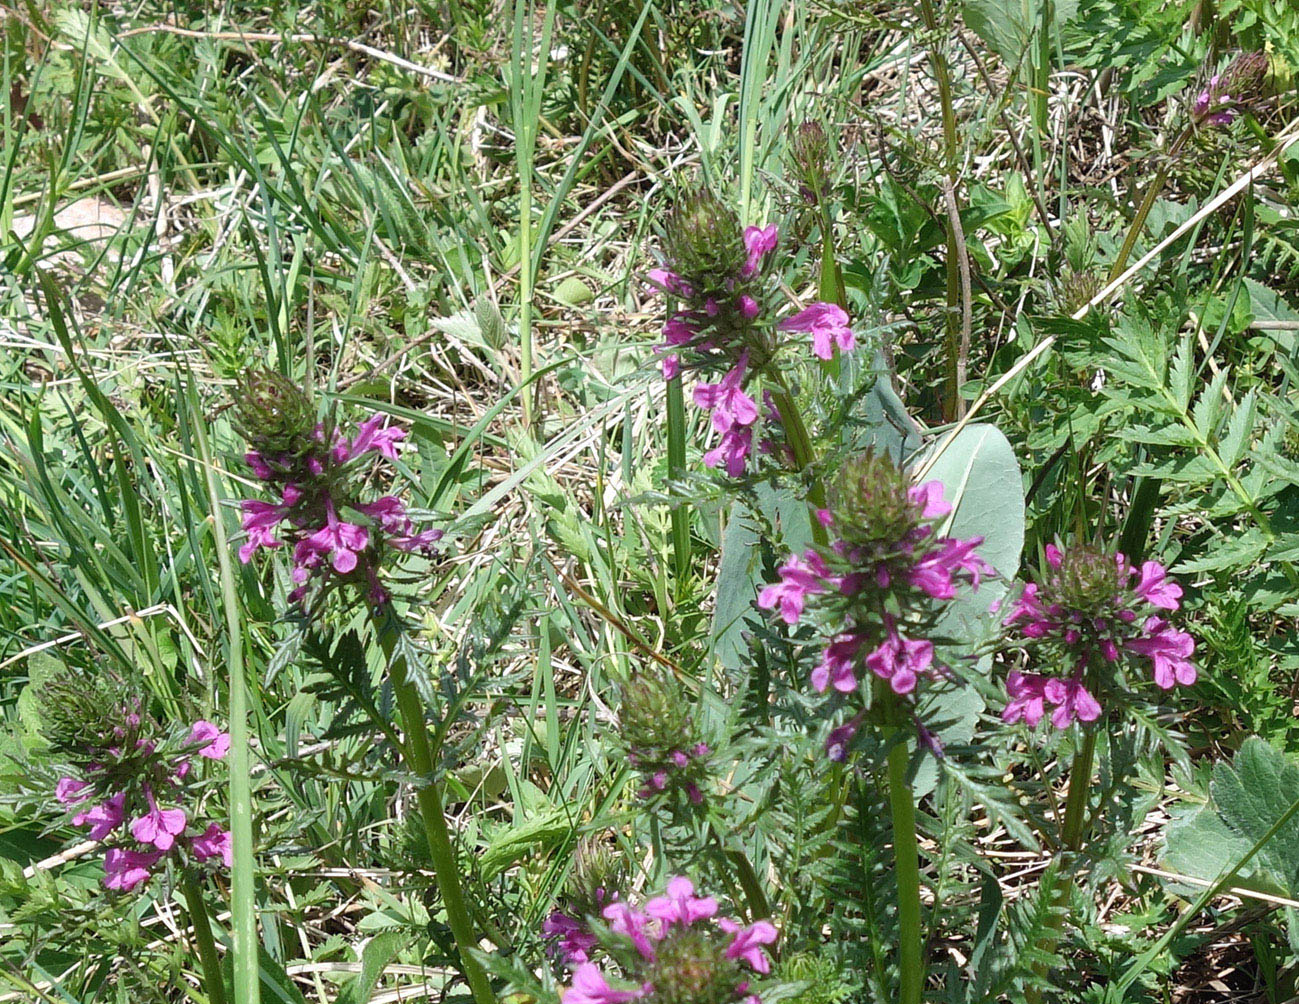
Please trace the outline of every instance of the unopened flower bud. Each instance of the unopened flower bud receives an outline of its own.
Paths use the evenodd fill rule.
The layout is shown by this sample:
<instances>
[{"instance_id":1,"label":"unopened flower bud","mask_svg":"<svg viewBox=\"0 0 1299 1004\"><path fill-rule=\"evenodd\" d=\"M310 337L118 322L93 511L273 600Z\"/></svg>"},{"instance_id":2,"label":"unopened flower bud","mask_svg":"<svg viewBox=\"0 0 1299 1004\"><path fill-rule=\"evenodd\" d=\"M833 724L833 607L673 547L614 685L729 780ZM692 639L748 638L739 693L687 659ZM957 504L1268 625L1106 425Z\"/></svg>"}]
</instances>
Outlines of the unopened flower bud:
<instances>
[{"instance_id":1,"label":"unopened flower bud","mask_svg":"<svg viewBox=\"0 0 1299 1004\"><path fill-rule=\"evenodd\" d=\"M667 263L671 270L696 287L705 290L719 287L741 272L748 254L739 216L704 185L680 193L669 211L665 225L663 248Z\"/></svg>"},{"instance_id":2,"label":"unopened flower bud","mask_svg":"<svg viewBox=\"0 0 1299 1004\"><path fill-rule=\"evenodd\" d=\"M317 421L314 403L304 389L290 379L267 367L259 367L251 370L239 380L236 394L233 399L236 428L254 450L263 456L299 457L318 444L313 436Z\"/></svg>"},{"instance_id":3,"label":"unopened flower bud","mask_svg":"<svg viewBox=\"0 0 1299 1004\"><path fill-rule=\"evenodd\" d=\"M578 917L599 916L603 909L617 897L618 893L627 883L628 871L625 859L614 851L603 837L586 837L580 841L575 852L573 872L565 888L566 911Z\"/></svg>"},{"instance_id":4,"label":"unopened flower bud","mask_svg":"<svg viewBox=\"0 0 1299 1004\"><path fill-rule=\"evenodd\" d=\"M1061 312L1065 314L1072 314L1090 303L1104 285L1102 277L1094 271L1076 271L1068 267L1057 288L1056 303Z\"/></svg>"},{"instance_id":5,"label":"unopened flower bud","mask_svg":"<svg viewBox=\"0 0 1299 1004\"><path fill-rule=\"evenodd\" d=\"M806 201L813 205L817 205L829 185L831 169L829 139L823 127L818 122L810 120L802 123L793 130L789 147L793 168L799 183L800 192Z\"/></svg>"},{"instance_id":6,"label":"unopened flower bud","mask_svg":"<svg viewBox=\"0 0 1299 1004\"><path fill-rule=\"evenodd\" d=\"M831 490L830 506L842 531L845 543L851 546L888 542L904 541L920 523L921 510L912 496L908 477L888 454L868 448L865 452L845 463Z\"/></svg>"},{"instance_id":7,"label":"unopened flower bud","mask_svg":"<svg viewBox=\"0 0 1299 1004\"><path fill-rule=\"evenodd\" d=\"M736 959L728 958L725 945L708 929L700 926L674 928L656 947L656 960L647 968L646 982L654 988L654 1001L658 1004L730 1004L738 999L737 989L745 983L745 975Z\"/></svg>"},{"instance_id":8,"label":"unopened flower bud","mask_svg":"<svg viewBox=\"0 0 1299 1004\"><path fill-rule=\"evenodd\" d=\"M1257 103L1263 96L1264 85L1269 73L1269 63L1266 55L1259 51L1240 54L1222 73L1211 77L1206 87L1195 98L1192 109L1195 121L1212 126L1226 126L1231 124L1239 114Z\"/></svg>"},{"instance_id":9,"label":"unopened flower bud","mask_svg":"<svg viewBox=\"0 0 1299 1004\"><path fill-rule=\"evenodd\" d=\"M711 750L699 735L687 700L676 680L669 674L656 670L644 670L622 687L619 717L620 734L627 748L629 759L644 779L639 795L647 799L663 794L684 793L690 802L697 805L704 799L700 784L706 776Z\"/></svg>"}]
</instances>

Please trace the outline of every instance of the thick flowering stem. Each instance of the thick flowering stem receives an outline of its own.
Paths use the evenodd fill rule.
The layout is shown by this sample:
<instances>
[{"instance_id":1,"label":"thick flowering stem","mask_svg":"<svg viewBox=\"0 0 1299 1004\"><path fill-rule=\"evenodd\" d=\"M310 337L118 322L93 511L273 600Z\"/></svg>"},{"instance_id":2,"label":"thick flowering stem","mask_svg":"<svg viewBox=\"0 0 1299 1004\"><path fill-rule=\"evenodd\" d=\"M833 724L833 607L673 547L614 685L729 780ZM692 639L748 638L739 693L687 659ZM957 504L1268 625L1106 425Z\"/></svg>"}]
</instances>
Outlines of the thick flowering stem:
<instances>
[{"instance_id":1,"label":"thick flowering stem","mask_svg":"<svg viewBox=\"0 0 1299 1004\"><path fill-rule=\"evenodd\" d=\"M202 892L194 875L186 870L181 883L183 893L185 897L204 974L204 987L207 993L209 1004L226 1004L226 997L220 962L213 937L206 905Z\"/></svg>"},{"instance_id":2,"label":"thick flowering stem","mask_svg":"<svg viewBox=\"0 0 1299 1004\"><path fill-rule=\"evenodd\" d=\"M1167 166L1160 168L1152 181L1147 185L1143 199L1134 216L1123 243L1107 277L1107 284L1112 283L1124 272L1128 260L1137 240L1144 228L1146 220L1157 198L1163 190L1168 174ZM1188 127L1177 137L1168 153L1169 161L1176 158L1193 133L1193 127Z\"/></svg>"},{"instance_id":3,"label":"thick flowering stem","mask_svg":"<svg viewBox=\"0 0 1299 1004\"><path fill-rule=\"evenodd\" d=\"M1090 728L1085 731L1082 745L1072 764L1064 814L1060 832L1060 852L1072 854L1080 849L1084 838L1091 778L1098 730ZM1076 872L1073 863L1068 863L1056 887L1054 901L1055 911L1049 920L1046 934L1042 946L1047 956L1053 954L1063 927L1065 912L1072 894ZM1040 991L1033 987L1028 1000L1035 1002L1041 1000ZM1045 966L1041 966L1038 973L1044 979L1047 975Z\"/></svg>"},{"instance_id":4,"label":"thick flowering stem","mask_svg":"<svg viewBox=\"0 0 1299 1004\"><path fill-rule=\"evenodd\" d=\"M686 456L686 421L682 380L680 374L667 382L667 448L669 477L675 479L684 476ZM690 566L690 513L683 500L670 513L674 567L678 583L684 585Z\"/></svg>"},{"instance_id":5,"label":"thick flowering stem","mask_svg":"<svg viewBox=\"0 0 1299 1004\"><path fill-rule=\"evenodd\" d=\"M899 1004L920 1004L924 983L924 970L921 923L920 880L914 797L907 775L909 757L907 743L898 735L887 758L889 793L894 843L895 870L898 900L899 938Z\"/></svg>"},{"instance_id":6,"label":"thick flowering stem","mask_svg":"<svg viewBox=\"0 0 1299 1004\"><path fill-rule=\"evenodd\" d=\"M772 390L772 397L785 431L787 441L792 452L795 465L800 473L807 473L815 460L810 437L790 393L782 381L776 390ZM825 508L824 487L820 481L813 477L808 486L808 501L818 510ZM811 522L813 540L819 545L826 546L828 542L826 531L820 520L814 517Z\"/></svg>"},{"instance_id":7,"label":"thick flowering stem","mask_svg":"<svg viewBox=\"0 0 1299 1004\"><path fill-rule=\"evenodd\" d=\"M461 960L461 968L477 1004L491 1004L495 999L485 972L469 950L476 946L472 923L466 906L445 816L440 782L433 778L434 766L422 699L408 678L405 656L395 655L400 628L395 612L387 603L375 608L373 618L385 656L389 663L394 693L406 736L406 743L401 752L408 768L425 782L418 792L417 799L428 844L436 881Z\"/></svg>"},{"instance_id":8,"label":"thick flowering stem","mask_svg":"<svg viewBox=\"0 0 1299 1004\"><path fill-rule=\"evenodd\" d=\"M1084 835L1084 828L1087 816L1088 799L1097 738L1097 729L1090 728L1085 731L1083 743L1072 765L1064 817L1061 830L1061 846L1064 851L1073 852L1080 849Z\"/></svg>"}]
</instances>

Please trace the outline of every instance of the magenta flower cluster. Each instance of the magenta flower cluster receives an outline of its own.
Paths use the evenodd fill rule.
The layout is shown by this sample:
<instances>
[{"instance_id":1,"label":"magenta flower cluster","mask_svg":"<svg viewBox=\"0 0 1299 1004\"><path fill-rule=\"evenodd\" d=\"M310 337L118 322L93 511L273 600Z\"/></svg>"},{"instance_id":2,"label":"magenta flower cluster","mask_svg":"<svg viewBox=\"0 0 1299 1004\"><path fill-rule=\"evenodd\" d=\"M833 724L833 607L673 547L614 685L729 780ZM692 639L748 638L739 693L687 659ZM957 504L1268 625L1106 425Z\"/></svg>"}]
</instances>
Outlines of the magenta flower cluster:
<instances>
[{"instance_id":1,"label":"magenta flower cluster","mask_svg":"<svg viewBox=\"0 0 1299 1004\"><path fill-rule=\"evenodd\" d=\"M1192 115L1196 122L1213 127L1228 127L1243 111L1260 100L1266 92L1265 83L1270 71L1268 57L1263 51L1241 53L1220 73L1212 76L1203 90L1198 93L1192 103Z\"/></svg>"},{"instance_id":2,"label":"magenta flower cluster","mask_svg":"<svg viewBox=\"0 0 1299 1004\"><path fill-rule=\"evenodd\" d=\"M679 789L684 792L692 805L701 805L704 799L698 780L705 770L711 750L706 743L698 742L686 749L673 749L663 753L657 751L631 749L628 754L629 761L633 767L642 771L643 783L637 792L639 798L648 799L670 790Z\"/></svg>"},{"instance_id":3,"label":"magenta flower cluster","mask_svg":"<svg viewBox=\"0 0 1299 1004\"><path fill-rule=\"evenodd\" d=\"M1192 106L1193 116L1209 125L1221 127L1230 125L1237 116L1236 100L1232 95L1223 91L1224 80L1222 76L1216 74L1210 78L1207 87L1197 95Z\"/></svg>"},{"instance_id":4,"label":"magenta flower cluster","mask_svg":"<svg viewBox=\"0 0 1299 1004\"><path fill-rule=\"evenodd\" d=\"M565 961L574 967L570 984L561 997L562 1004L623 1004L630 1001L654 1002L692 999L708 1003L740 1000L746 1004L761 1004L761 997L753 990L751 974L767 975L771 968L765 948L777 942L777 931L769 921L761 920L747 926L726 917L718 918L719 905L714 898L697 896L691 880L678 876L669 880L664 894L648 900L640 910L615 897L600 913L609 931L632 947L623 955L622 978L611 977L608 968L591 960L601 942L589 926L567 916L559 925L574 950L566 952ZM616 953L618 945L603 946Z\"/></svg>"},{"instance_id":5,"label":"magenta flower cluster","mask_svg":"<svg viewBox=\"0 0 1299 1004\"><path fill-rule=\"evenodd\" d=\"M354 465L373 454L390 461L397 461L397 447L406 432L385 424L384 416L377 414L360 424L349 439L336 430L328 447L323 426L317 425L306 448L295 455L266 456L254 450L244 456L256 476L279 490L279 503L250 499L241 502L242 526L248 537L239 549L240 560L247 564L258 550L292 544L292 602L302 601L312 581L325 576L340 580L356 577L367 586L371 602L382 603L389 597L378 576L380 547L389 547L406 552L429 552L442 536L441 529L417 531L401 499L391 494L367 502L360 499L352 486Z\"/></svg>"},{"instance_id":6,"label":"magenta flower cluster","mask_svg":"<svg viewBox=\"0 0 1299 1004\"><path fill-rule=\"evenodd\" d=\"M111 842L105 853L105 887L126 892L147 881L164 857L185 852L199 864L217 858L228 868L231 863L231 835L214 821L205 827L195 822L193 809L185 808L186 785L194 766L193 756L221 761L229 750L229 736L207 720L195 721L181 750L174 755L155 754L158 745L151 739L139 738L133 728L140 725L141 716L133 712L125 716L131 730L119 729L122 741L134 748L110 747L103 751L104 762L89 764L85 777L64 776L57 782L56 797L67 808L77 810L72 824L88 828L90 840ZM121 769L137 765L141 775L123 779Z\"/></svg>"},{"instance_id":7,"label":"magenta flower cluster","mask_svg":"<svg viewBox=\"0 0 1299 1004\"><path fill-rule=\"evenodd\" d=\"M692 401L708 415L719 440L704 456L706 467L723 467L732 478L745 474L754 445L754 430L763 413L746 388L771 361L777 346L764 319L762 278L769 259L778 245L777 226L747 227L742 234L747 256L737 275L721 280L725 294L709 293L669 268L652 268L648 277L654 288L684 301L684 307L670 316L663 327L664 342L659 346L664 379L676 378L682 368L684 354L690 368L724 368L725 374L716 383L700 382L693 388ZM852 351L856 342L845 311L833 303L816 302L774 325L778 332L811 334L812 352L820 359L831 359L836 345L843 352ZM761 445L764 452L775 452L774 440L767 438ZM773 406L765 409L768 420L777 421Z\"/></svg>"},{"instance_id":8,"label":"magenta flower cluster","mask_svg":"<svg viewBox=\"0 0 1299 1004\"><path fill-rule=\"evenodd\" d=\"M798 624L813 603L829 636L810 678L817 692L855 693L865 677L882 679L896 697L913 703L919 682L945 678L949 673L937 660L933 642L922 634L944 602L954 599L963 583L974 589L994 570L976 554L983 538L957 539L938 535L935 523L951 511L938 481L908 487L902 472L885 457L869 455L848 469L838 493L844 504L840 510L822 509L816 516L836 538L828 549L807 549L802 556L791 555L779 569L779 581L762 588L757 601L761 608L776 611L787 624ZM863 716L858 716L835 729L827 742L827 754L841 760Z\"/></svg>"},{"instance_id":9,"label":"magenta flower cluster","mask_svg":"<svg viewBox=\"0 0 1299 1004\"><path fill-rule=\"evenodd\" d=\"M1035 727L1049 711L1052 726L1064 730L1076 721L1091 722L1099 718L1103 710L1092 688L1117 689L1117 682L1107 670L1133 658L1148 659L1153 682L1163 690L1194 683L1198 674L1190 660L1196 646L1190 635L1172 627L1163 615L1179 610L1182 591L1159 562L1146 561L1137 569L1121 554L1111 555L1082 547L1065 553L1052 544L1044 548L1048 568L1038 581L1027 584L1004 620L1028 647L1043 649L1049 663L1072 667L1069 673L1058 677L1012 671L1005 680L1009 699L1001 717Z\"/></svg>"}]
</instances>

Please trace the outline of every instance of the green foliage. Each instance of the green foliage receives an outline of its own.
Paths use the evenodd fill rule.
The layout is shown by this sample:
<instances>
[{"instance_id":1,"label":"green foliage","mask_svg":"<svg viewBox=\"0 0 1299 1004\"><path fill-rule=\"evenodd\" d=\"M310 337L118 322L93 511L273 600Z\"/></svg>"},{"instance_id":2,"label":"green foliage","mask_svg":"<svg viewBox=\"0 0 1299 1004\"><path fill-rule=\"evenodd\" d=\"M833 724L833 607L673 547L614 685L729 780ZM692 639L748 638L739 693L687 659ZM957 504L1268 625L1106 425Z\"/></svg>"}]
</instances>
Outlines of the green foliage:
<instances>
[{"instance_id":1,"label":"green foliage","mask_svg":"<svg viewBox=\"0 0 1299 1004\"><path fill-rule=\"evenodd\" d=\"M1261 739L1250 737L1230 761L1215 763L1209 788L1209 801L1197 810L1185 812L1168 832L1165 862L1172 870L1192 877L1214 879L1250 849L1299 799L1299 768L1278 750ZM1247 871L1238 876L1239 883L1293 899L1299 888L1299 822L1292 820L1264 845Z\"/></svg>"},{"instance_id":2,"label":"green foliage","mask_svg":"<svg viewBox=\"0 0 1299 1004\"><path fill-rule=\"evenodd\" d=\"M883 767L891 743L907 742L919 832L928 1001L1192 1000L1213 951L1279 1001L1293 985L1299 925L1251 892L1299 899L1299 819L1275 826L1299 799L1294 691L1299 575L1299 145L1099 300L1144 196L1129 265L1263 159L1294 118L1299 12L1290 0L972 0L908 3L570 0L267 7L84 9L63 0L35 0L0 26L0 809L0 998L94 1002L210 1000L183 898L162 876L131 896L105 891L102 857L52 794L73 727L115 728L105 708L126 692L169 729L228 717L235 681L249 694L252 853L261 955L244 954L263 1001L376 1004L400 998L463 999L446 901L433 880L417 796L439 782L466 902L500 1001L555 1003L570 973L547 958L543 922L561 904L596 912L577 848L598 846L627 896L686 873L732 917L770 912L781 933L770 1003L837 1004L898 998L899 888ZM941 532L973 537L998 574L948 607L935 632L955 665L919 711L946 748L941 760L905 737L863 735L849 764L827 762L824 745L847 700L807 686L824 640L755 608L757 591L813 539L809 501L869 448L943 484L955 511ZM1199 683L1102 719L1083 850L1060 853L1060 809L1081 737L1002 725L1003 681L1020 656L999 645L1003 604L1055 540L1161 561L1185 587L1179 620L1195 638ZM309 621L291 603L285 551L218 574L218 528L238 547L238 512L211 499L261 497L241 458L250 438L275 451L310 442L316 421L387 411L409 434L394 477L370 485L448 532L443 558L409 557L396 577L401 639L387 655L365 606L332 605ZM831 295L845 302L859 347L826 362L782 350L783 378L812 435L810 468L731 482L702 468L716 434L689 401L694 374L663 397L651 354L664 313L641 279L659 246L726 296L744 256L742 226L778 223L782 312ZM704 805L685 813L642 799L625 747L690 729L708 739ZM1198 92L1243 50L1267 53L1270 77L1235 124L1184 131ZM419 690L436 756L429 771L409 770L390 672L396 654ZM628 733L627 681L670 678ZM232 945L226 878L209 887L218 943ZM215 815L235 809L226 765L207 764ZM699 198L671 213L671 193L701 181L731 204ZM960 354L964 426L943 382ZM1163 842L1162 867L1195 883L1135 872ZM1238 896L1209 895L1224 874Z\"/></svg>"}]
</instances>

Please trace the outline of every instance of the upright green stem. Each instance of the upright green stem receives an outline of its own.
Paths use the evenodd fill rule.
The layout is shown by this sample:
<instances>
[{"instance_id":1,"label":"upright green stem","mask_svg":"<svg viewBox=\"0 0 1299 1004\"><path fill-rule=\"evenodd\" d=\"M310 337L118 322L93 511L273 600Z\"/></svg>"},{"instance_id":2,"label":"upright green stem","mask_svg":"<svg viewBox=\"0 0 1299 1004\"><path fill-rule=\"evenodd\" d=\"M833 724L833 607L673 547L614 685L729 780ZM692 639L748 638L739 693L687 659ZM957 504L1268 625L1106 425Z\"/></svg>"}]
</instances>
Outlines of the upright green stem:
<instances>
[{"instance_id":1,"label":"upright green stem","mask_svg":"<svg viewBox=\"0 0 1299 1004\"><path fill-rule=\"evenodd\" d=\"M534 284L531 239L532 191L531 156L524 152L520 152L520 181L521 185L519 214L520 224L520 332L521 346L520 377L524 390L522 399L524 426L531 433L533 418L533 399L536 389L530 385L533 369L532 311L533 306Z\"/></svg>"},{"instance_id":2,"label":"upright green stem","mask_svg":"<svg viewBox=\"0 0 1299 1004\"><path fill-rule=\"evenodd\" d=\"M1091 786L1091 778L1098 732L1093 728L1086 731L1081 748L1072 765L1064 818L1061 829L1061 848L1069 852L1077 851L1082 846L1083 830L1087 815L1088 797Z\"/></svg>"},{"instance_id":3,"label":"upright green stem","mask_svg":"<svg viewBox=\"0 0 1299 1004\"><path fill-rule=\"evenodd\" d=\"M844 281L837 259L834 243L833 226L828 205L823 196L818 193L821 212L822 244L818 295L822 301L831 302L846 310L848 306Z\"/></svg>"},{"instance_id":4,"label":"upright green stem","mask_svg":"<svg viewBox=\"0 0 1299 1004\"><path fill-rule=\"evenodd\" d=\"M1168 167L1161 167L1152 181L1148 184L1141 202L1126 235L1124 242L1112 266L1107 278L1107 284L1112 283L1123 273L1136 242L1144 228L1145 223L1155 201L1164 188L1168 173ZM1168 159L1172 160L1178 156L1193 132L1192 127L1187 127L1174 142L1168 153Z\"/></svg>"},{"instance_id":5,"label":"upright green stem","mask_svg":"<svg viewBox=\"0 0 1299 1004\"><path fill-rule=\"evenodd\" d=\"M943 410L945 420L955 420L960 406L960 391L958 377L961 331L960 302L960 250L957 246L959 235L949 221L946 225L946 242L947 300L945 341L946 365ZM939 31L939 24L931 0L921 0L920 7L922 18L931 39L930 57L938 89L944 137L944 165L954 199L960 182L957 127L952 94L951 75Z\"/></svg>"},{"instance_id":6,"label":"upright green stem","mask_svg":"<svg viewBox=\"0 0 1299 1004\"><path fill-rule=\"evenodd\" d=\"M668 382L667 391L667 447L669 478L676 479L684 475L686 452L686 423L682 382L679 375ZM674 567L678 584L683 585L688 574L690 565L690 514L685 501L680 501L670 512Z\"/></svg>"},{"instance_id":7,"label":"upright green stem","mask_svg":"<svg viewBox=\"0 0 1299 1004\"><path fill-rule=\"evenodd\" d=\"M230 747L228 757L232 846L231 908L233 943L233 984L235 1004L260 1004L260 972L255 893L256 878L252 834L252 811L247 694L242 648L243 630L221 503L203 417L197 401L192 401L192 413L197 419L193 426L205 470L212 516L213 538L219 570L222 599L226 620Z\"/></svg>"},{"instance_id":8,"label":"upright green stem","mask_svg":"<svg viewBox=\"0 0 1299 1004\"><path fill-rule=\"evenodd\" d=\"M193 874L186 870L180 883L186 901L204 973L204 987L207 993L209 1004L227 1004L220 962L213 937L207 908L202 892Z\"/></svg>"},{"instance_id":9,"label":"upright green stem","mask_svg":"<svg viewBox=\"0 0 1299 1004\"><path fill-rule=\"evenodd\" d=\"M898 901L900 986L898 1004L920 1004L925 980L921 926L919 855L916 831L914 797L907 775L909 757L907 744L898 737L889 753L887 763Z\"/></svg>"},{"instance_id":10,"label":"upright green stem","mask_svg":"<svg viewBox=\"0 0 1299 1004\"><path fill-rule=\"evenodd\" d=\"M409 682L405 656L395 655L400 628L395 612L390 606L380 606L374 611L374 623L384 652L389 664L394 693L406 736L406 743L402 752L409 769L423 780L417 799L432 861L435 877L460 956L462 970L477 1004L493 1004L495 998L484 970L469 950L477 945L460 881L457 864L446 821L440 782L434 776L433 752L430 745L423 704L415 687Z\"/></svg>"},{"instance_id":11,"label":"upright green stem","mask_svg":"<svg viewBox=\"0 0 1299 1004\"><path fill-rule=\"evenodd\" d=\"M1081 848L1084 839L1091 779L1098 733L1095 728L1086 730L1082 745L1072 764L1063 820L1060 831L1060 852L1071 855ZM1053 954L1063 927L1065 910L1072 895L1076 872L1073 862L1069 861L1065 866L1055 891L1054 904L1055 910L1049 921L1041 947L1047 956ZM1027 996L1032 1004L1041 1000L1041 991L1032 986ZM1045 964L1036 970L1043 979L1047 974Z\"/></svg>"},{"instance_id":12,"label":"upright green stem","mask_svg":"<svg viewBox=\"0 0 1299 1004\"><path fill-rule=\"evenodd\" d=\"M795 465L800 473L806 474L812 465L814 458L810 437L789 391L782 382L771 394L780 417L788 443L793 454ZM808 484L808 499L816 510L825 507L824 487L820 481L814 478ZM815 517L810 521L813 539L818 545L825 546L828 540L824 526Z\"/></svg>"}]
</instances>

